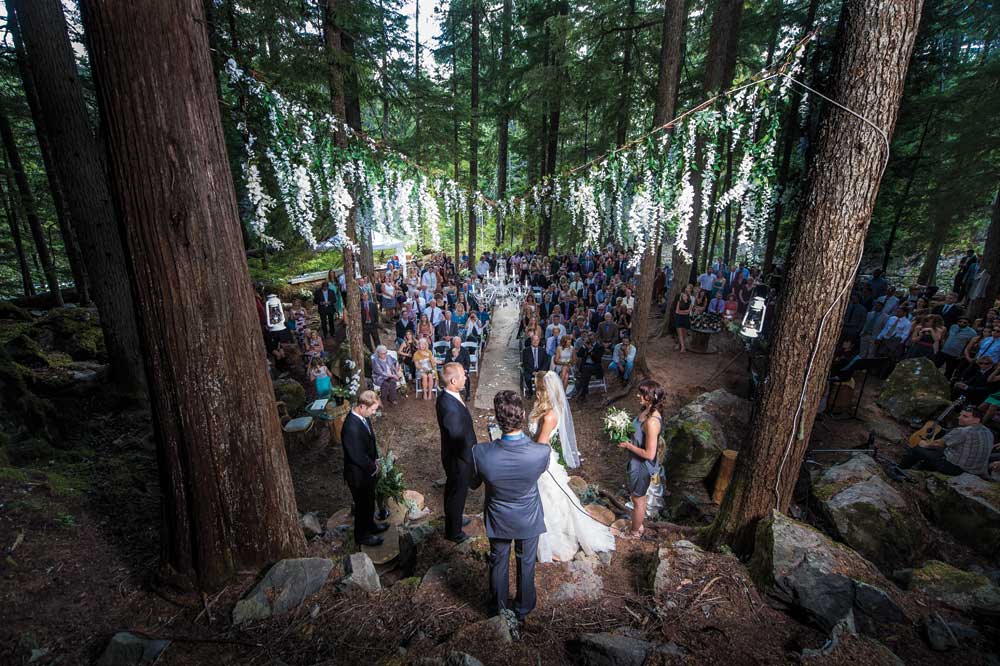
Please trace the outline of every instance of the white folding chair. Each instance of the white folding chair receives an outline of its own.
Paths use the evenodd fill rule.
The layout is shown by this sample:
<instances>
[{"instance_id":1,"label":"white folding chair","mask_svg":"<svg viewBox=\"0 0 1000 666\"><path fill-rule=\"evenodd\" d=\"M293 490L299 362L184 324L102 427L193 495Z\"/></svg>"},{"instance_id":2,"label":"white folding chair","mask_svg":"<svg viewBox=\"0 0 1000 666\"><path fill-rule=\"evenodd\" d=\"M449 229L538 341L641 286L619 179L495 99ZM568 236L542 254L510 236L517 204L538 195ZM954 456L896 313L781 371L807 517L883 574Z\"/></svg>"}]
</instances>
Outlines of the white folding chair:
<instances>
[{"instance_id":1,"label":"white folding chair","mask_svg":"<svg viewBox=\"0 0 1000 666\"><path fill-rule=\"evenodd\" d=\"M469 370L470 374L474 373L478 373L479 347L478 343L474 342L466 342L462 344L462 348L468 350L470 358L470 368Z\"/></svg>"}]
</instances>

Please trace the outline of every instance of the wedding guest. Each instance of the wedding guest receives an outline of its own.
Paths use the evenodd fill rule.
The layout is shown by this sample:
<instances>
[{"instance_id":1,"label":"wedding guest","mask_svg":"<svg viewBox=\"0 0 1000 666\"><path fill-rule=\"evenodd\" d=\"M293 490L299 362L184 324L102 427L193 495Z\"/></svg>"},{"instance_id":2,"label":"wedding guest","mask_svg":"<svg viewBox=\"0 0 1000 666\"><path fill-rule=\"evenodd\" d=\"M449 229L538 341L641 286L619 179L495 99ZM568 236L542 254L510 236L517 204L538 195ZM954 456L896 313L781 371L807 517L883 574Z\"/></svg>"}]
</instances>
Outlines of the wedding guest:
<instances>
[{"instance_id":1,"label":"wedding guest","mask_svg":"<svg viewBox=\"0 0 1000 666\"><path fill-rule=\"evenodd\" d=\"M317 398L324 398L330 395L332 388L332 376L327 366L318 358L312 358L309 363L309 368L308 375L314 386L316 392Z\"/></svg>"},{"instance_id":2,"label":"wedding guest","mask_svg":"<svg viewBox=\"0 0 1000 666\"><path fill-rule=\"evenodd\" d=\"M421 314L416 331L416 337L419 339L425 339L429 341L434 339L434 329L430 322L427 314Z\"/></svg>"},{"instance_id":3,"label":"wedding guest","mask_svg":"<svg viewBox=\"0 0 1000 666\"><path fill-rule=\"evenodd\" d=\"M613 347L620 339L618 326L614 321L614 315L610 312L606 312L604 316L604 320L597 328L596 336L598 341L604 346L604 353L610 352Z\"/></svg>"},{"instance_id":4,"label":"wedding guest","mask_svg":"<svg viewBox=\"0 0 1000 666\"><path fill-rule=\"evenodd\" d=\"M314 292L314 302L317 306L320 320L321 333L324 338L336 336L335 321L342 316L344 305L335 271L329 270L327 277L327 281Z\"/></svg>"},{"instance_id":5,"label":"wedding guest","mask_svg":"<svg viewBox=\"0 0 1000 666\"><path fill-rule=\"evenodd\" d=\"M459 363L466 372L467 378L471 365L471 359L468 350L462 346L462 339L457 334L450 339L451 345L445 355L445 363ZM470 396L471 382L467 379L464 386L464 398L467 402Z\"/></svg>"},{"instance_id":6,"label":"wedding guest","mask_svg":"<svg viewBox=\"0 0 1000 666\"><path fill-rule=\"evenodd\" d=\"M965 348L976 336L975 330L969 326L969 319L962 315L949 329L946 337L935 359L935 363L939 368L943 366L945 375L949 379L962 364Z\"/></svg>"},{"instance_id":7,"label":"wedding guest","mask_svg":"<svg viewBox=\"0 0 1000 666\"><path fill-rule=\"evenodd\" d=\"M724 305L723 316L726 321L733 321L737 318L739 305L736 299L736 295L732 292L729 292Z\"/></svg>"},{"instance_id":8,"label":"wedding guest","mask_svg":"<svg viewBox=\"0 0 1000 666\"><path fill-rule=\"evenodd\" d=\"M417 343L417 350L414 354L413 359L415 370L416 384L421 388L424 400L428 400L431 398L436 378L436 363L432 353L429 349L428 338L422 336Z\"/></svg>"},{"instance_id":9,"label":"wedding guest","mask_svg":"<svg viewBox=\"0 0 1000 666\"><path fill-rule=\"evenodd\" d=\"M703 289L700 289L691 308L691 315L693 316L701 314L706 311L708 304L708 292Z\"/></svg>"},{"instance_id":10,"label":"wedding guest","mask_svg":"<svg viewBox=\"0 0 1000 666\"><path fill-rule=\"evenodd\" d=\"M372 360L372 376L373 384L379 387L382 395L390 406L396 405L397 385L403 381L403 372L396 359L389 355L387 348L383 345L379 345Z\"/></svg>"},{"instance_id":11,"label":"wedding guest","mask_svg":"<svg viewBox=\"0 0 1000 666\"><path fill-rule=\"evenodd\" d=\"M720 291L719 293L715 295L709 303L708 312L720 315L725 314L726 301L724 300Z\"/></svg>"},{"instance_id":12,"label":"wedding guest","mask_svg":"<svg viewBox=\"0 0 1000 666\"><path fill-rule=\"evenodd\" d=\"M628 488L633 502L633 507L630 532L624 538L636 539L641 538L644 532L644 521L646 513L646 494L657 467L657 445L662 423L662 404L665 398L665 391L659 383L653 380L644 380L639 386L637 395L641 408L639 414L633 421L634 432L631 442L623 441L618 443L619 448L625 449L630 454L627 469Z\"/></svg>"},{"instance_id":13,"label":"wedding guest","mask_svg":"<svg viewBox=\"0 0 1000 666\"><path fill-rule=\"evenodd\" d=\"M693 303L691 295L693 287L690 284L685 286L679 295L677 303L674 312L674 322L678 337L678 344L676 349L683 353L686 352L686 339L688 331L690 328L690 317Z\"/></svg>"},{"instance_id":14,"label":"wedding guest","mask_svg":"<svg viewBox=\"0 0 1000 666\"><path fill-rule=\"evenodd\" d=\"M387 272L383 277L381 284L381 303L382 309L390 319L395 318L395 310L397 305L396 294L396 287L394 283L393 276Z\"/></svg>"},{"instance_id":15,"label":"wedding guest","mask_svg":"<svg viewBox=\"0 0 1000 666\"><path fill-rule=\"evenodd\" d=\"M544 348L541 345L541 338L536 330L531 336L528 343L522 351L521 361L522 381L525 388L525 398L532 398L534 394L534 388L533 379L536 372L548 369L549 364L549 360Z\"/></svg>"},{"instance_id":16,"label":"wedding guest","mask_svg":"<svg viewBox=\"0 0 1000 666\"><path fill-rule=\"evenodd\" d=\"M636 351L635 347L631 344L629 336L624 336L621 342L614 347L611 364L608 368L615 371L620 381L624 382L628 382L632 373Z\"/></svg>"},{"instance_id":17,"label":"wedding guest","mask_svg":"<svg viewBox=\"0 0 1000 666\"><path fill-rule=\"evenodd\" d=\"M395 326L396 338L396 342L397 346L401 344L407 331L416 334L416 322L408 305L403 307L400 317Z\"/></svg>"},{"instance_id":18,"label":"wedding guest","mask_svg":"<svg viewBox=\"0 0 1000 666\"><path fill-rule=\"evenodd\" d=\"M485 332L483 326L480 322L479 317L476 311L474 311L469 314L465 330L465 340L478 343L482 341Z\"/></svg>"},{"instance_id":19,"label":"wedding guest","mask_svg":"<svg viewBox=\"0 0 1000 666\"><path fill-rule=\"evenodd\" d=\"M552 357L552 371L558 374L563 384L564 389L568 386L571 370L574 362L573 337L567 334L560 339L559 344Z\"/></svg>"},{"instance_id":20,"label":"wedding guest","mask_svg":"<svg viewBox=\"0 0 1000 666\"><path fill-rule=\"evenodd\" d=\"M359 394L357 404L345 420L341 432L341 438L344 460L344 477L354 503L354 540L358 545L377 546L382 544L383 538L377 535L388 530L388 524L375 522L374 518L376 501L375 494L380 468L376 437L370 420L381 405L375 391L367 390Z\"/></svg>"},{"instance_id":21,"label":"wedding guest","mask_svg":"<svg viewBox=\"0 0 1000 666\"><path fill-rule=\"evenodd\" d=\"M982 414L978 408L970 405L965 407L959 415L959 427L949 430L941 439L932 441L922 441L916 446L908 449L900 464L903 469L925 469L951 476L968 473L987 478L990 453L993 443L993 433L981 422Z\"/></svg>"},{"instance_id":22,"label":"wedding guest","mask_svg":"<svg viewBox=\"0 0 1000 666\"><path fill-rule=\"evenodd\" d=\"M578 377L576 382L575 399L581 402L588 396L590 380L594 377L602 378L604 373L602 360L605 350L604 345L591 333L587 333L577 351L577 357L580 364Z\"/></svg>"},{"instance_id":23,"label":"wedding guest","mask_svg":"<svg viewBox=\"0 0 1000 666\"><path fill-rule=\"evenodd\" d=\"M398 346L397 354L400 362L404 369L412 377L416 376L414 364L414 355L417 350L417 342L412 330L407 329L405 333L402 341Z\"/></svg>"},{"instance_id":24,"label":"wedding guest","mask_svg":"<svg viewBox=\"0 0 1000 666\"><path fill-rule=\"evenodd\" d=\"M378 330L379 326L379 317L377 305L371 301L368 292L361 292L361 301L362 335L363 343L371 352L380 345L379 334Z\"/></svg>"}]
</instances>

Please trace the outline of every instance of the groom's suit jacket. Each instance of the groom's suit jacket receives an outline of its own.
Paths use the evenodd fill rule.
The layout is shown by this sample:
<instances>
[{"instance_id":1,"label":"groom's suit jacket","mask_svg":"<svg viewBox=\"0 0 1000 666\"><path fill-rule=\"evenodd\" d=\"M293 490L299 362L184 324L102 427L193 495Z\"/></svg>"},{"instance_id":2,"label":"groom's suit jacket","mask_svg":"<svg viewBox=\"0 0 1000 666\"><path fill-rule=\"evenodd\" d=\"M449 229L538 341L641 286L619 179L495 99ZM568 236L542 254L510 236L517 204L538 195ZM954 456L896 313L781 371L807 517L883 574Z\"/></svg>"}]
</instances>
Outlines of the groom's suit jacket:
<instances>
[{"instance_id":1,"label":"groom's suit jacket","mask_svg":"<svg viewBox=\"0 0 1000 666\"><path fill-rule=\"evenodd\" d=\"M545 532L544 515L537 485L538 480L548 467L551 451L550 447L538 444L526 436L516 440L500 440L476 445L472 451L474 471L470 487L474 489L485 483L484 521L486 533L489 538L506 539L531 539Z\"/></svg>"}]
</instances>

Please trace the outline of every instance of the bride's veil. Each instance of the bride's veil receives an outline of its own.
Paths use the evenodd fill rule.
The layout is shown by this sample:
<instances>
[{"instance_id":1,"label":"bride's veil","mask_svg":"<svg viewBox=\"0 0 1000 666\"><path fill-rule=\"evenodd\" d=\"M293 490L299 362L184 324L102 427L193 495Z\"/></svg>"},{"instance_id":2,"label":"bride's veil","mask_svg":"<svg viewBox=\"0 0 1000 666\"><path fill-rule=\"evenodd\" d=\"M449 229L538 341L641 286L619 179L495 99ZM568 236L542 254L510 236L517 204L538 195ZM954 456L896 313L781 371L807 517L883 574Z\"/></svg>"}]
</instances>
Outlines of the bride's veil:
<instances>
[{"instance_id":1,"label":"bride's veil","mask_svg":"<svg viewBox=\"0 0 1000 666\"><path fill-rule=\"evenodd\" d=\"M558 417L558 433L564 459L568 468L577 468L580 463L579 451L577 447L573 418L566 394L559 376L555 372L549 371L544 375L544 384L551 403Z\"/></svg>"}]
</instances>

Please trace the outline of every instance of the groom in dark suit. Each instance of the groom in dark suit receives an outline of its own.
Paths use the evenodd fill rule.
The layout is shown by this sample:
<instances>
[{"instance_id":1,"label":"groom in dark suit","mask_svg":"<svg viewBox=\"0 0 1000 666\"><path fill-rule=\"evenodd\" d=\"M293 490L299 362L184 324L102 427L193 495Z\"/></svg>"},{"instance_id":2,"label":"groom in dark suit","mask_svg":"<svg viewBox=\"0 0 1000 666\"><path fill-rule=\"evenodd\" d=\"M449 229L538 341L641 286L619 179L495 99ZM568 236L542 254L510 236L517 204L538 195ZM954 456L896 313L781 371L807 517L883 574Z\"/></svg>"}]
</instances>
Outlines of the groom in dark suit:
<instances>
[{"instance_id":1,"label":"groom in dark suit","mask_svg":"<svg viewBox=\"0 0 1000 666\"><path fill-rule=\"evenodd\" d=\"M463 515L472 469L471 449L477 442L471 415L461 396L467 380L466 371L460 363L451 362L445 364L441 370L445 389L439 393L436 404L436 411L441 437L441 457L446 476L444 496L445 524L445 537L458 544L470 537L461 530L468 522Z\"/></svg>"},{"instance_id":2,"label":"groom in dark suit","mask_svg":"<svg viewBox=\"0 0 1000 666\"><path fill-rule=\"evenodd\" d=\"M513 391L505 390L495 394L494 403L496 421L504 433L500 440L475 446L472 451L474 471L471 486L474 490L485 482L484 524L491 544L489 581L492 601L495 610L510 622L511 611L520 623L536 605L534 575L539 535L546 531L537 481L548 467L551 448L539 445L523 433L524 409L520 396ZM517 595L512 609L508 606L509 560L511 540L514 541L517 566Z\"/></svg>"}]
</instances>

